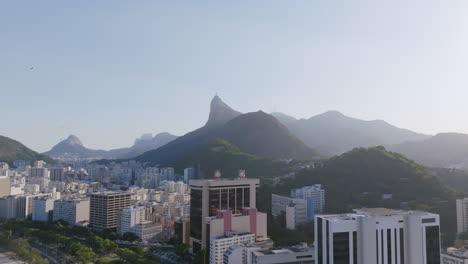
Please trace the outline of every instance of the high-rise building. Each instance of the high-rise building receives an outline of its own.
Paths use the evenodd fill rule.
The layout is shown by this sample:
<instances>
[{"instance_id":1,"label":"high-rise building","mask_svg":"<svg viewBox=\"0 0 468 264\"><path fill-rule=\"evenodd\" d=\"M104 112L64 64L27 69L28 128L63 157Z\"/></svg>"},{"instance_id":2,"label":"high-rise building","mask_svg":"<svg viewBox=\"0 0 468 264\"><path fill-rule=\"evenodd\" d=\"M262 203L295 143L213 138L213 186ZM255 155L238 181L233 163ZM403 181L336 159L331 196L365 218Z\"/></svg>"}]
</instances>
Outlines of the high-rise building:
<instances>
[{"instance_id":1,"label":"high-rise building","mask_svg":"<svg viewBox=\"0 0 468 264\"><path fill-rule=\"evenodd\" d=\"M100 230L112 228L116 228L118 221L118 215L120 210L126 208L130 207L131 203L131 193L127 192L104 192L100 193L94 193L90 195L90 225L93 229Z\"/></svg>"},{"instance_id":2,"label":"high-rise building","mask_svg":"<svg viewBox=\"0 0 468 264\"><path fill-rule=\"evenodd\" d=\"M154 239L158 234L162 232L162 224L154 224L149 221L145 221L146 207L139 207L135 208L131 208L126 208L121 210L119 214L118 228L117 229L119 234L122 235L128 232L134 234L139 237L143 241L150 241Z\"/></svg>"},{"instance_id":3,"label":"high-rise building","mask_svg":"<svg viewBox=\"0 0 468 264\"><path fill-rule=\"evenodd\" d=\"M227 233L218 237L214 237L210 239L209 258L209 264L223 264L224 256L225 251L230 247L234 245L250 244L255 242L255 235L251 233Z\"/></svg>"},{"instance_id":4,"label":"high-rise building","mask_svg":"<svg viewBox=\"0 0 468 264\"><path fill-rule=\"evenodd\" d=\"M308 203L312 202L314 206L308 206L309 210L311 209L313 210L313 214L321 214L324 212L325 204L325 190L323 189L321 184L314 184L316 185L306 186L301 188L293 189L291 191L291 197L294 198L299 198L304 199L308 201Z\"/></svg>"},{"instance_id":5,"label":"high-rise building","mask_svg":"<svg viewBox=\"0 0 468 264\"><path fill-rule=\"evenodd\" d=\"M468 198L463 198L465 199L457 199L456 202L457 223L457 232L460 233L467 232L468 230Z\"/></svg>"},{"instance_id":6,"label":"high-rise building","mask_svg":"<svg viewBox=\"0 0 468 264\"><path fill-rule=\"evenodd\" d=\"M32 200L32 220L35 221L49 222L52 221L53 217L54 203L54 199L53 199L49 197L37 197Z\"/></svg>"},{"instance_id":7,"label":"high-rise building","mask_svg":"<svg viewBox=\"0 0 468 264\"><path fill-rule=\"evenodd\" d=\"M425 212L411 211L403 211L381 208L368 208L364 209L356 209L354 214L322 215L316 216L315 225L315 264L337 264L341 263L358 264L439 264L441 260L440 249L439 215Z\"/></svg>"},{"instance_id":8,"label":"high-rise building","mask_svg":"<svg viewBox=\"0 0 468 264\"><path fill-rule=\"evenodd\" d=\"M44 168L46 164L47 163L42 160L37 160L39 161L34 161L33 165L34 163L34 166L32 167L39 168Z\"/></svg>"},{"instance_id":9,"label":"high-rise building","mask_svg":"<svg viewBox=\"0 0 468 264\"><path fill-rule=\"evenodd\" d=\"M194 179L195 172L195 168L189 167L190 168L185 168L184 171L184 181L185 183L189 183L189 180Z\"/></svg>"},{"instance_id":10,"label":"high-rise building","mask_svg":"<svg viewBox=\"0 0 468 264\"><path fill-rule=\"evenodd\" d=\"M50 180L53 181L65 181L65 174L66 170L63 168L51 168L49 169L50 175Z\"/></svg>"},{"instance_id":11,"label":"high-rise building","mask_svg":"<svg viewBox=\"0 0 468 264\"><path fill-rule=\"evenodd\" d=\"M286 227L289 229L295 229L299 225L313 220L313 211L311 216L310 214L310 210L308 210L308 205L312 205L306 201L308 200L297 198L292 198L280 195L272 194L272 216L277 217L284 213L286 218Z\"/></svg>"},{"instance_id":12,"label":"high-rise building","mask_svg":"<svg viewBox=\"0 0 468 264\"><path fill-rule=\"evenodd\" d=\"M181 244L186 244L187 246L190 242L190 221L187 219L180 218L175 221L174 228L174 232L176 241Z\"/></svg>"},{"instance_id":13,"label":"high-rise building","mask_svg":"<svg viewBox=\"0 0 468 264\"><path fill-rule=\"evenodd\" d=\"M190 180L191 197L190 216L190 222L191 242L193 251L196 252L209 247L209 236L207 232L206 218L216 216L218 211L223 209L232 211L235 214L241 212L244 207L256 208L256 192L259 185L259 179L254 179L240 178L229 180L220 178L209 180Z\"/></svg>"},{"instance_id":14,"label":"high-rise building","mask_svg":"<svg viewBox=\"0 0 468 264\"><path fill-rule=\"evenodd\" d=\"M54 203L53 221L63 220L72 225L86 225L89 223L90 215L90 199L72 199L68 200L56 200Z\"/></svg>"}]
</instances>

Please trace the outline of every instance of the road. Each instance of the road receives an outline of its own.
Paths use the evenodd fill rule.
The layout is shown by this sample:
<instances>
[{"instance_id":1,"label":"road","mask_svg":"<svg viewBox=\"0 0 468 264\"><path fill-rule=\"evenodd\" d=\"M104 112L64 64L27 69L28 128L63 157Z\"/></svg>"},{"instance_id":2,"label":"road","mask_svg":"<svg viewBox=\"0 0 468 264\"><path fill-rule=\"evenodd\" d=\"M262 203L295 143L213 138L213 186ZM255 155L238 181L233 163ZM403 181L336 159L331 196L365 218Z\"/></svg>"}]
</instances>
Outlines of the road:
<instances>
[{"instance_id":1,"label":"road","mask_svg":"<svg viewBox=\"0 0 468 264\"><path fill-rule=\"evenodd\" d=\"M5 264L22 264L25 262L20 261L15 259L15 254L10 252L7 252L2 250L0 253L0 263Z\"/></svg>"}]
</instances>

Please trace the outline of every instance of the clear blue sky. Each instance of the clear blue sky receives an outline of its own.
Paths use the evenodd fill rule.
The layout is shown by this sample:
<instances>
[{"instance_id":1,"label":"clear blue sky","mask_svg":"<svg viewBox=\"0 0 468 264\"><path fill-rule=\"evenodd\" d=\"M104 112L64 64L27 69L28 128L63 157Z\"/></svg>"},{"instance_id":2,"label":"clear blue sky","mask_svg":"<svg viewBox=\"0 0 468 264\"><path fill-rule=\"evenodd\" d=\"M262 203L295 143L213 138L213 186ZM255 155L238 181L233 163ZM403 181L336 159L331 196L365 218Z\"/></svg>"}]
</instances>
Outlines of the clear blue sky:
<instances>
[{"instance_id":1,"label":"clear blue sky","mask_svg":"<svg viewBox=\"0 0 468 264\"><path fill-rule=\"evenodd\" d=\"M245 112L261 109L268 112L279 111L298 117L307 117L333 109L361 119L383 119L395 125L426 133L452 131L468 133L468 1L395 0L389 1L332 0L310 1L259 0L229 1L62 1L26 1L16 0L0 2L0 134L19 140L37 151L45 151L70 134L77 134L88 147L106 149L128 146L142 133L166 131L180 135L203 125L207 118L210 99L216 92L235 109Z\"/></svg>"}]
</instances>

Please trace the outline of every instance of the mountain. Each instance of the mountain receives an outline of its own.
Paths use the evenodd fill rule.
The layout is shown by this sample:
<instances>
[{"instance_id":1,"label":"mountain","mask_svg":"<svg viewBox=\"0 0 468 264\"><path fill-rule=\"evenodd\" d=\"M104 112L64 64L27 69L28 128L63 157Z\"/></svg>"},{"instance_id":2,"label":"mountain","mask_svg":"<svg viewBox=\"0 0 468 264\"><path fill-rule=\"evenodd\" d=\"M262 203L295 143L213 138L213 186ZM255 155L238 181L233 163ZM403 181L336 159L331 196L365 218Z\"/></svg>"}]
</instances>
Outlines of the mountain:
<instances>
[{"instance_id":1,"label":"mountain","mask_svg":"<svg viewBox=\"0 0 468 264\"><path fill-rule=\"evenodd\" d=\"M406 142L388 147L392 150L401 153L418 162L427 166L433 167L454 168L468 168L468 134L450 133L441 133L424 140L412 142Z\"/></svg>"},{"instance_id":2,"label":"mountain","mask_svg":"<svg viewBox=\"0 0 468 264\"><path fill-rule=\"evenodd\" d=\"M54 163L54 161L50 156L40 154L28 148L21 143L8 137L0 136L0 161L9 163L11 165L14 160L25 160L33 162L39 160L43 160L48 163Z\"/></svg>"},{"instance_id":3,"label":"mountain","mask_svg":"<svg viewBox=\"0 0 468 264\"><path fill-rule=\"evenodd\" d=\"M308 147L287 130L288 129L272 116L261 111L253 113L242 114L234 110L226 104L216 95L212 100L210 106L210 112L208 120L204 126L186 134L158 149L147 152L137 157L136 159L143 162L149 162L164 165L172 165L201 146L216 138L223 139L239 147L240 151L259 156L273 158L285 158L308 159L318 156L316 152Z\"/></svg>"},{"instance_id":4,"label":"mountain","mask_svg":"<svg viewBox=\"0 0 468 264\"><path fill-rule=\"evenodd\" d=\"M156 149L176 139L178 137L167 132L163 132L158 134L156 134L153 138L152 134L145 134L135 140L134 144L129 148L118 149L109 151L109 156L113 157L124 158L132 158L140 155L148 151Z\"/></svg>"},{"instance_id":5,"label":"mountain","mask_svg":"<svg viewBox=\"0 0 468 264\"><path fill-rule=\"evenodd\" d=\"M236 177L239 169L245 169L248 177L260 178L265 177L272 178L272 177L284 175L289 167L287 163L271 159L265 158L242 152L238 147L225 140L219 139L213 139L200 146L194 151L186 155L175 163L175 168L180 171L188 167L199 165L203 170L207 177L211 177L213 172L218 169L221 170L223 177L231 178Z\"/></svg>"},{"instance_id":6,"label":"mountain","mask_svg":"<svg viewBox=\"0 0 468 264\"><path fill-rule=\"evenodd\" d=\"M229 106L225 103L223 102L219 96L215 95L210 104L210 111L208 120L206 124L205 123L205 127L210 128L214 128L222 126L228 122L236 117L241 115L242 113L239 112L234 110Z\"/></svg>"},{"instance_id":7,"label":"mountain","mask_svg":"<svg viewBox=\"0 0 468 264\"><path fill-rule=\"evenodd\" d=\"M86 159L90 160L107 158L105 159L112 159L129 158L137 156L147 151L159 148L178 137L166 132L158 134L153 137L152 134L145 134L138 138L131 147L127 148L114 149L109 151L103 150L98 150L86 148L82 143L80 139L74 135L71 135L66 139L60 142L50 150L43 154L46 154L59 159L65 160Z\"/></svg>"},{"instance_id":8,"label":"mountain","mask_svg":"<svg viewBox=\"0 0 468 264\"><path fill-rule=\"evenodd\" d=\"M242 151L263 157L289 159L289 158L300 159L309 159L320 156L317 152L308 147L300 140L295 136L282 124L274 117L261 111L256 112L247 113L235 118L230 121L220 130L219 137L228 141L239 147Z\"/></svg>"},{"instance_id":9,"label":"mountain","mask_svg":"<svg viewBox=\"0 0 468 264\"><path fill-rule=\"evenodd\" d=\"M74 135L70 135L68 138L60 142L56 145L50 150L44 153L45 154L51 156L55 158L67 160L68 159L86 159L103 158L107 157L107 151L103 150L95 150L86 148L78 137Z\"/></svg>"},{"instance_id":10,"label":"mountain","mask_svg":"<svg viewBox=\"0 0 468 264\"><path fill-rule=\"evenodd\" d=\"M396 127L384 121L380 120L366 121L346 116L337 111L329 111L307 119L299 119L280 113L271 113L281 122L295 135L310 147L317 149L322 153L327 153L330 155L336 155L351 150L356 147L366 147L384 145L398 144L407 141L415 141L427 139L429 136L413 132L409 130Z\"/></svg>"}]
</instances>

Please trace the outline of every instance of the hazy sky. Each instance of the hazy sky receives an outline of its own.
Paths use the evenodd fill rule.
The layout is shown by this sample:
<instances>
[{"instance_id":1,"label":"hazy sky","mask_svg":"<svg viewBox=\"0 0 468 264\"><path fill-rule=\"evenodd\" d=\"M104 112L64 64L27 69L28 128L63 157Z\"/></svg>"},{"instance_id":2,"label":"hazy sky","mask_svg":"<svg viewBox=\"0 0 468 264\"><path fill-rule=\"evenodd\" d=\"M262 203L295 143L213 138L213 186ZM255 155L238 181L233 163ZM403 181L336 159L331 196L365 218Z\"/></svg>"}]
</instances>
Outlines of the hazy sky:
<instances>
[{"instance_id":1,"label":"hazy sky","mask_svg":"<svg viewBox=\"0 0 468 264\"><path fill-rule=\"evenodd\" d=\"M203 125L208 115L209 102L216 92L232 107L243 112L262 110L269 112L278 111L298 117L307 117L333 109L361 119L383 119L397 126L427 133L454 131L468 133L468 1L393 0L389 1L275 0L215 1L81 1L16 0L0 2L0 134L16 139L37 151L45 151L72 132L80 138L87 147L108 149L129 146L140 134L166 131L180 135Z\"/></svg>"}]
</instances>

